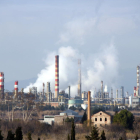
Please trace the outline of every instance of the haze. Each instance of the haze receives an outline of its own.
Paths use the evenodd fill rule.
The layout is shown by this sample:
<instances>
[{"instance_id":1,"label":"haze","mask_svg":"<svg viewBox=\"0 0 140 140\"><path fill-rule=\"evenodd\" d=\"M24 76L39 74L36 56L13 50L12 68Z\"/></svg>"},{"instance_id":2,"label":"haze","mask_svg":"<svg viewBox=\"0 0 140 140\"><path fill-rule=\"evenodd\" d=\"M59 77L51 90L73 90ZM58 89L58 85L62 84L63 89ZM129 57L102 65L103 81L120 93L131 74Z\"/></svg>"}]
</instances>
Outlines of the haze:
<instances>
[{"instance_id":1,"label":"haze","mask_svg":"<svg viewBox=\"0 0 140 140\"><path fill-rule=\"evenodd\" d=\"M110 72L109 79L115 78L114 83L117 87L124 86L125 90L132 94L133 92L133 87L136 86L136 67L140 62L139 56L140 52L140 1L138 0L113 0L86 0L88 1L80 0L75 0L67 1L63 0L45 1L34 0L26 1L28 0L21 1L17 0L9 1L4 1L0 0L0 46L1 50L0 57L1 62L0 71L4 72L5 76L5 88L11 90L7 83L11 81L19 80L19 88L23 87L21 86L20 81L24 80L29 82L29 79L36 79L41 70L46 67L46 60L49 54L57 54L62 47L67 48L69 45L72 50L78 51L78 56L84 59L85 62L87 57L87 64L89 64L90 59L97 56L102 62L102 55L109 54L114 56L113 59L116 65L106 70ZM104 82L108 81L107 77L101 78L100 76L99 81L104 80ZM108 48L113 44L114 47L113 51L108 51ZM113 78L110 75L112 75L114 67L115 75ZM106 49L108 53L103 53ZM88 65L85 65L88 69ZM76 67L77 62L75 62ZM12 86L14 87L14 82Z\"/></svg>"}]
</instances>

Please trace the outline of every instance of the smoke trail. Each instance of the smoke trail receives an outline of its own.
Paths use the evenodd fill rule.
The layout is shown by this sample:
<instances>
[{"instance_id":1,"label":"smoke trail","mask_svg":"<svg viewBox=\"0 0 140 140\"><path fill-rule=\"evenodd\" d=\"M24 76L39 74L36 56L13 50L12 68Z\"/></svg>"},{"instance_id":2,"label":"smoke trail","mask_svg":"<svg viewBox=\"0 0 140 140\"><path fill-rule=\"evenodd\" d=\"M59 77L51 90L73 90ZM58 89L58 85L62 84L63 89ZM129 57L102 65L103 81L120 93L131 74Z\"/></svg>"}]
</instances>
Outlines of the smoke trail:
<instances>
[{"instance_id":1,"label":"smoke trail","mask_svg":"<svg viewBox=\"0 0 140 140\"><path fill-rule=\"evenodd\" d=\"M55 77L55 55L59 54L59 63L60 89L62 89L66 90L68 85L72 86L71 87L71 92L72 96L77 95L77 91L78 71L77 60L81 55L82 57L82 91L93 90L94 87L99 88L100 88L100 82L101 80L105 81L105 83L111 86L113 86L117 84L118 74L118 62L116 50L114 45L112 43L110 46L106 46L100 50L101 51L97 54L93 54L87 57L85 57L82 53L82 55L75 49L69 46L67 47L63 47L59 48L58 52L53 52L48 55L45 61L46 65L46 66L38 75L36 82L31 84L27 87L26 86L25 92L29 91L29 87L36 86L38 89L38 91L42 91L42 83L50 82L51 84L51 89L53 93L54 91Z\"/></svg>"}]
</instances>

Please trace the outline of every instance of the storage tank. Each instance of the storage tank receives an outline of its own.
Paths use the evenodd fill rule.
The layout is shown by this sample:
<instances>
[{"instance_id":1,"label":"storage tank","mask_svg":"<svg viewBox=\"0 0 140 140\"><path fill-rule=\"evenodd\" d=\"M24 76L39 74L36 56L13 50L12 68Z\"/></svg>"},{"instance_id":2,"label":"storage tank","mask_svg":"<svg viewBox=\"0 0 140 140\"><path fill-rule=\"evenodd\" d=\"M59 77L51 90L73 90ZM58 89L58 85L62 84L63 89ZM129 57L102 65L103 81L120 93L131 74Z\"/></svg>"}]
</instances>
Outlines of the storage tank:
<instances>
[{"instance_id":1,"label":"storage tank","mask_svg":"<svg viewBox=\"0 0 140 140\"><path fill-rule=\"evenodd\" d=\"M73 100L69 100L68 103L68 107L74 106L75 107L80 107L81 105L82 103L83 105L83 100L79 99L71 99Z\"/></svg>"}]
</instances>

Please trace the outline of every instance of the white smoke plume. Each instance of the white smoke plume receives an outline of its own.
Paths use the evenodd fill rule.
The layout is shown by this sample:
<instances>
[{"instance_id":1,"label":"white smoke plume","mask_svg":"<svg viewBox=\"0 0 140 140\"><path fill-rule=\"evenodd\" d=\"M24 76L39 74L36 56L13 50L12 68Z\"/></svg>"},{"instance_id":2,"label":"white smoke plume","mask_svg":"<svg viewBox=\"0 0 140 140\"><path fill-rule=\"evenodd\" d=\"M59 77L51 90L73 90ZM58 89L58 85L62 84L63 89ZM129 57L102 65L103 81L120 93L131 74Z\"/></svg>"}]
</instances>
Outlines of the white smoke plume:
<instances>
[{"instance_id":1,"label":"white smoke plume","mask_svg":"<svg viewBox=\"0 0 140 140\"><path fill-rule=\"evenodd\" d=\"M28 92L30 87L35 86L37 87L38 91L42 91L42 85L43 81L45 84L50 81L51 85L51 89L53 93L54 92L55 82L55 55L59 55L59 80L60 90L64 89L67 93L67 88L70 84L71 88L71 96L73 96L77 95L78 72L78 60L80 57L82 61L81 65L82 83L82 91L94 90L95 86L98 90L100 87L100 83L102 79L107 85L114 87L117 83L118 79L118 65L117 52L114 45L112 44L103 48L102 48L98 54L93 54L87 57L82 54L81 54L75 49L69 46L67 47L63 47L59 48L58 52L55 52L49 53L45 61L46 65L46 66L38 75L38 77L35 83L31 83L28 87L26 87L24 91Z\"/></svg>"}]
</instances>

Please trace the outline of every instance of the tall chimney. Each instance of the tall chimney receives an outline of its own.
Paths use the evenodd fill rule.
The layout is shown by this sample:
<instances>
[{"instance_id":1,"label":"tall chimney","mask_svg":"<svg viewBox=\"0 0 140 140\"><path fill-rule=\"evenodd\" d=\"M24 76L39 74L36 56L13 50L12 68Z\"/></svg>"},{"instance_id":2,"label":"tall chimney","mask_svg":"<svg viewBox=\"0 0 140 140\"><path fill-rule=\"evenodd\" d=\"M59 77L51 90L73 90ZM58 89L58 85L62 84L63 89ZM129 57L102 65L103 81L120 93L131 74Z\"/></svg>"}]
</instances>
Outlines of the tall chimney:
<instances>
[{"instance_id":1,"label":"tall chimney","mask_svg":"<svg viewBox=\"0 0 140 140\"><path fill-rule=\"evenodd\" d=\"M121 98L124 98L124 88L125 87L121 86Z\"/></svg>"},{"instance_id":2,"label":"tall chimney","mask_svg":"<svg viewBox=\"0 0 140 140\"><path fill-rule=\"evenodd\" d=\"M78 95L81 99L81 59L79 59L78 62L78 68L79 66L78 71Z\"/></svg>"},{"instance_id":3,"label":"tall chimney","mask_svg":"<svg viewBox=\"0 0 140 140\"><path fill-rule=\"evenodd\" d=\"M101 81L101 98L103 99L104 98L103 93L103 81Z\"/></svg>"},{"instance_id":4,"label":"tall chimney","mask_svg":"<svg viewBox=\"0 0 140 140\"><path fill-rule=\"evenodd\" d=\"M88 92L88 126L90 126L91 116L90 108L91 104L91 101L90 96L91 92L89 90Z\"/></svg>"},{"instance_id":5,"label":"tall chimney","mask_svg":"<svg viewBox=\"0 0 140 140\"><path fill-rule=\"evenodd\" d=\"M50 82L47 82L47 96L48 100L47 98L48 102L50 102Z\"/></svg>"},{"instance_id":6,"label":"tall chimney","mask_svg":"<svg viewBox=\"0 0 140 140\"><path fill-rule=\"evenodd\" d=\"M137 89L136 96L139 96L139 74L140 66L137 66Z\"/></svg>"},{"instance_id":7,"label":"tall chimney","mask_svg":"<svg viewBox=\"0 0 140 140\"><path fill-rule=\"evenodd\" d=\"M43 102L44 100L44 90L45 84L43 82Z\"/></svg>"},{"instance_id":8,"label":"tall chimney","mask_svg":"<svg viewBox=\"0 0 140 140\"><path fill-rule=\"evenodd\" d=\"M17 99L18 89L18 81L15 81L14 89L15 91L15 96Z\"/></svg>"},{"instance_id":9,"label":"tall chimney","mask_svg":"<svg viewBox=\"0 0 140 140\"><path fill-rule=\"evenodd\" d=\"M58 101L59 91L59 56L57 54L55 57L55 97Z\"/></svg>"},{"instance_id":10,"label":"tall chimney","mask_svg":"<svg viewBox=\"0 0 140 140\"><path fill-rule=\"evenodd\" d=\"M113 99L113 89L111 87L111 99Z\"/></svg>"},{"instance_id":11,"label":"tall chimney","mask_svg":"<svg viewBox=\"0 0 140 140\"><path fill-rule=\"evenodd\" d=\"M2 72L0 72L0 99L4 99L4 73Z\"/></svg>"},{"instance_id":12,"label":"tall chimney","mask_svg":"<svg viewBox=\"0 0 140 140\"><path fill-rule=\"evenodd\" d=\"M134 87L134 96L136 96L136 87Z\"/></svg>"},{"instance_id":13,"label":"tall chimney","mask_svg":"<svg viewBox=\"0 0 140 140\"><path fill-rule=\"evenodd\" d=\"M116 101L118 98L118 88L116 91Z\"/></svg>"},{"instance_id":14,"label":"tall chimney","mask_svg":"<svg viewBox=\"0 0 140 140\"><path fill-rule=\"evenodd\" d=\"M68 86L68 90L69 98L70 100L70 86Z\"/></svg>"}]
</instances>

